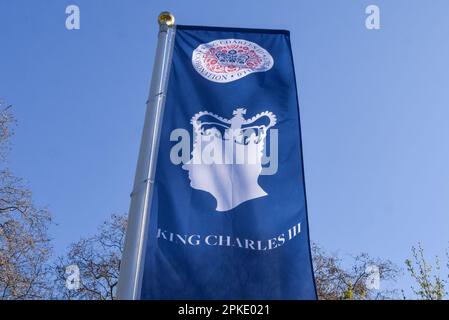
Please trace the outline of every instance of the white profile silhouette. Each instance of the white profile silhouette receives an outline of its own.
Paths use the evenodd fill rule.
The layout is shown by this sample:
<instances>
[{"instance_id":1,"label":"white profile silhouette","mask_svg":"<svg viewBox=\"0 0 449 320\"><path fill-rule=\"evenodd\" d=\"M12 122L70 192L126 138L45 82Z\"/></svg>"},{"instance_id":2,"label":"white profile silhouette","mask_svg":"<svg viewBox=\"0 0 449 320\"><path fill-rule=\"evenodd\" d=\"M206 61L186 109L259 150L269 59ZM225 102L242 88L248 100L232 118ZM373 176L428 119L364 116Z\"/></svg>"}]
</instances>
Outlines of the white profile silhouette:
<instances>
[{"instance_id":1,"label":"white profile silhouette","mask_svg":"<svg viewBox=\"0 0 449 320\"><path fill-rule=\"evenodd\" d=\"M272 113L267 111L257 115L247 121L243 117L247 110L239 108L233 112L234 117L229 120L208 112L200 112L191 119L195 136L192 157L182 168L189 172L190 184L192 188L208 192L217 200L216 211L222 212L231 210L246 201L266 196L267 194L257 182L262 170L262 157L268 129L276 124L276 118ZM263 120L269 120L269 124L255 125L256 121Z\"/></svg>"}]
</instances>

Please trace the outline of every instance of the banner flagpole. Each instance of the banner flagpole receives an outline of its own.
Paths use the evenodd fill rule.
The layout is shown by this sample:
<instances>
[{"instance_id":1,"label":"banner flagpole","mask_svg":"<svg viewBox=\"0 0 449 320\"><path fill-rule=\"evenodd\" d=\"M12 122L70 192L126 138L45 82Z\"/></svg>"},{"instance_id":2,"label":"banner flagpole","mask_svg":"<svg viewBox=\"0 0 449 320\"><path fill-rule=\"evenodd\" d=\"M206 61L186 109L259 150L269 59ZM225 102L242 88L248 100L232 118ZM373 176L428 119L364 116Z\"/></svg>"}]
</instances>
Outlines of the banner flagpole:
<instances>
[{"instance_id":1,"label":"banner flagpole","mask_svg":"<svg viewBox=\"0 0 449 320\"><path fill-rule=\"evenodd\" d=\"M128 222L123 253L121 261L119 278L117 290L117 298L123 300L136 300L140 298L141 282L143 275L144 258L147 232L149 221L149 211L151 207L154 178L157 159L159 141L171 62L173 50L175 31L174 16L168 12L163 12L158 16L159 29L158 40L146 113L133 189L131 196L131 201L128 218Z\"/></svg>"}]
</instances>

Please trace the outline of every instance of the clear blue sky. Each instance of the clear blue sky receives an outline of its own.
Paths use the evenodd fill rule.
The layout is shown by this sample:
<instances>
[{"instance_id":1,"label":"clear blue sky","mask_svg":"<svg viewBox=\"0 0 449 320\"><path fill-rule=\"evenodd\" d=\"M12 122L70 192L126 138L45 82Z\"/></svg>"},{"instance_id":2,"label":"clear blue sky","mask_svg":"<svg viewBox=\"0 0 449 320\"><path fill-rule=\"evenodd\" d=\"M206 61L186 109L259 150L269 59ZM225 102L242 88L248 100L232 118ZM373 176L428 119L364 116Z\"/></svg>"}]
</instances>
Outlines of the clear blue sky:
<instances>
[{"instance_id":1,"label":"clear blue sky","mask_svg":"<svg viewBox=\"0 0 449 320\"><path fill-rule=\"evenodd\" d=\"M134 174L156 41L158 12L172 10L180 24L290 29L299 89L311 237L329 249L344 256L363 251L375 256L389 258L401 266L410 253L410 247L420 240L430 256L442 255L449 242L449 25L447 0L345 1L322 0L294 1L196 1L92 0L50 1L0 0L0 97L12 104L19 122L9 163L16 174L26 178L39 205L48 205L58 225L52 228L56 252L61 254L68 244L94 231L100 222L113 212L127 212ZM81 31L65 30L65 7L76 3L81 9ZM377 4L381 11L381 30L371 31L365 28L365 6ZM411 284L405 276L397 285L406 288Z\"/></svg>"}]
</instances>

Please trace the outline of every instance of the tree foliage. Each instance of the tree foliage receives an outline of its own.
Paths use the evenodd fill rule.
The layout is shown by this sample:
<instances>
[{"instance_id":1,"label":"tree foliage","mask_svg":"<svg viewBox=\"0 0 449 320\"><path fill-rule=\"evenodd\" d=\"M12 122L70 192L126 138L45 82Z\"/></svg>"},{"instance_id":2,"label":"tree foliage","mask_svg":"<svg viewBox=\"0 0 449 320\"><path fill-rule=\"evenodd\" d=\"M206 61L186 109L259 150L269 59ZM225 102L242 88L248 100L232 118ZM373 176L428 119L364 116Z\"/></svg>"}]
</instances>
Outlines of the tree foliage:
<instances>
[{"instance_id":1,"label":"tree foliage","mask_svg":"<svg viewBox=\"0 0 449 320\"><path fill-rule=\"evenodd\" d=\"M387 259L373 258L364 252L353 257L349 267L345 269L342 259L337 255L327 253L321 246L316 243L312 243L312 255L318 296L320 300L367 300L390 299L395 298L396 294L395 290L382 289L382 285L388 282L394 282L399 274L400 269ZM380 287L370 286L370 279L373 275L371 270L374 266L378 271L380 283Z\"/></svg>"},{"instance_id":2,"label":"tree foliage","mask_svg":"<svg viewBox=\"0 0 449 320\"><path fill-rule=\"evenodd\" d=\"M448 284L449 274L445 277L441 275L442 271L441 260L437 255L433 265L427 261L424 255L424 250L420 242L417 247L413 246L412 249L412 258L406 260L405 262L408 272L416 284L411 289L418 299L431 300L440 300L448 298L448 293L446 289ZM449 270L449 252L446 250L446 255L447 261L445 267Z\"/></svg>"},{"instance_id":3,"label":"tree foliage","mask_svg":"<svg viewBox=\"0 0 449 320\"><path fill-rule=\"evenodd\" d=\"M113 300L115 297L116 288L118 281L120 261L123 250L125 232L127 223L124 215L114 214L100 226L97 233L89 237L83 238L69 247L68 253L64 256L60 257L55 267L57 278L59 297L63 299L102 300ZM80 284L79 290L69 289L66 285L69 275L66 271L66 266L75 265L79 268Z\"/></svg>"},{"instance_id":4,"label":"tree foliage","mask_svg":"<svg viewBox=\"0 0 449 320\"><path fill-rule=\"evenodd\" d=\"M14 132L15 121L10 111L10 107L0 106L0 159L1 163L0 174L0 299L38 299L48 295L50 288L47 280L50 273L50 269L47 264L52 252L52 248L47 231L52 219L48 210L39 208L34 205L31 192L25 185L22 179L14 176L7 167L7 154L9 149L10 139Z\"/></svg>"}]
</instances>

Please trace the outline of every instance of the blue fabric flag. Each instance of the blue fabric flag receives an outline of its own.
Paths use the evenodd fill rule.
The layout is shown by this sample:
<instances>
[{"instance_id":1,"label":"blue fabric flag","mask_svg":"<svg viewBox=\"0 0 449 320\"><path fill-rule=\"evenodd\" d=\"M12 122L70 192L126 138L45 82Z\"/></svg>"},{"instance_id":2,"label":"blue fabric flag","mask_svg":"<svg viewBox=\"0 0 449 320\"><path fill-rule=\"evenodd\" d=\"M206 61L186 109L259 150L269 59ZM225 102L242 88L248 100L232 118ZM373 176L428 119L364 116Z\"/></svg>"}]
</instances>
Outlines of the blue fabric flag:
<instances>
[{"instance_id":1,"label":"blue fabric flag","mask_svg":"<svg viewBox=\"0 0 449 320\"><path fill-rule=\"evenodd\" d=\"M177 26L174 48L159 148L145 259L141 299L317 299L310 251L297 92L289 31Z\"/></svg>"}]
</instances>

